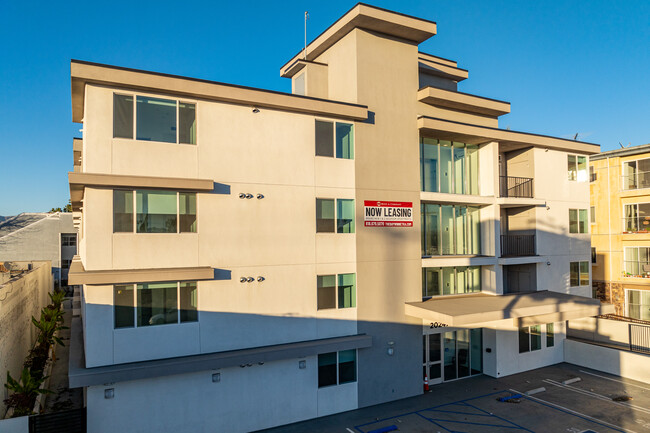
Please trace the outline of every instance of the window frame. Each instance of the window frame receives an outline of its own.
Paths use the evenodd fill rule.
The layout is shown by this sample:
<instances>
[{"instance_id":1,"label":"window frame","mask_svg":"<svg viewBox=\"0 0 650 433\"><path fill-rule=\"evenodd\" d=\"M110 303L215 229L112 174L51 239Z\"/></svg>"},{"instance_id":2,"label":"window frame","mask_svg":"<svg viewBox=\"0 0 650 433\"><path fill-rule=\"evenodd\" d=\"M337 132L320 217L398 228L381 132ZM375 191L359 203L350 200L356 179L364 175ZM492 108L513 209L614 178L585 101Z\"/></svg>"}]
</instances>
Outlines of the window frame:
<instances>
[{"instance_id":1,"label":"window frame","mask_svg":"<svg viewBox=\"0 0 650 433\"><path fill-rule=\"evenodd\" d=\"M569 223L568 225L570 234L589 234L589 220L588 209L576 208L569 208ZM572 221L572 214L574 211L576 217L575 222ZM584 221L581 221L581 216L585 215L584 216ZM577 231L574 231L573 228L574 223ZM581 231L581 224L583 229Z\"/></svg>"},{"instance_id":2,"label":"window frame","mask_svg":"<svg viewBox=\"0 0 650 433\"><path fill-rule=\"evenodd\" d=\"M624 312L626 316L634 319L641 320L650 320L650 312L647 319L643 319L643 315L642 310L645 305L650 309L650 303L646 304L642 302L644 293L649 293L649 291L645 290L634 289L624 288L625 300L625 308ZM639 317L633 317L630 311L630 292L638 292L641 302L637 304L631 304L639 307ZM650 302L650 296L648 296L649 300Z\"/></svg>"},{"instance_id":3,"label":"window frame","mask_svg":"<svg viewBox=\"0 0 650 433\"><path fill-rule=\"evenodd\" d=\"M624 246L623 255L623 268L622 273L624 278L648 278L650 277L649 273L642 270L642 265L650 265L650 246L640 245L642 246ZM638 272L628 272L628 263L636 263ZM642 261L640 258L642 248L646 250L647 261ZM631 252L634 251L634 258L630 259Z\"/></svg>"},{"instance_id":4,"label":"window frame","mask_svg":"<svg viewBox=\"0 0 650 433\"><path fill-rule=\"evenodd\" d=\"M333 352L319 353L317 356L317 365L318 371L317 378L318 388L324 388L343 385L345 384L354 383L358 382L358 351L355 347L355 349L350 349ZM323 385L320 384L320 365L318 365L318 357L333 354L331 353L336 353L336 383L334 383ZM341 382L340 379L340 367L341 363L340 360L340 356L341 352L347 352L352 350L354 353L354 379L349 381Z\"/></svg>"},{"instance_id":5,"label":"window frame","mask_svg":"<svg viewBox=\"0 0 650 433\"><path fill-rule=\"evenodd\" d=\"M314 127L314 136L315 140L314 143L315 157L320 157L347 160L355 160L356 135L356 124L353 122L342 122L334 120L321 118L315 118ZM323 123L331 124L332 141L330 149L332 150L332 156L328 155L322 155L318 154L318 141L316 125L318 122ZM337 156L337 126L340 125L347 125L351 126L351 133L352 137L349 154L352 155L348 158L341 156Z\"/></svg>"},{"instance_id":6,"label":"window frame","mask_svg":"<svg viewBox=\"0 0 650 433\"><path fill-rule=\"evenodd\" d=\"M78 238L77 233L61 233L61 247L77 247L78 245ZM74 239L74 242L70 242L70 239Z\"/></svg>"},{"instance_id":7,"label":"window frame","mask_svg":"<svg viewBox=\"0 0 650 433\"><path fill-rule=\"evenodd\" d=\"M356 272L346 272L348 273L327 274L321 275L317 275L317 282L316 286L317 290L317 311L335 310L348 309L352 309L357 307L357 285ZM318 292L319 288L318 283L318 277L328 277L333 275L334 279L334 307L320 307L318 304ZM340 297L340 277L346 275L354 275L354 291L354 299L352 299L352 305L348 307L341 306ZM331 286L325 286L325 288L329 288Z\"/></svg>"},{"instance_id":8,"label":"window frame","mask_svg":"<svg viewBox=\"0 0 650 433\"><path fill-rule=\"evenodd\" d=\"M156 95L148 93L132 92L117 91L113 93L112 106L112 139L130 140L142 142L172 144L176 144L194 146L198 145L198 115L199 105L197 100L193 100ZM175 124L176 142L171 142L148 140L139 140L137 137L137 100L138 96L148 98L163 99L176 102L176 107L175 114L176 120ZM130 138L126 137L115 137L115 95L124 96L128 96L132 97L132 107L133 117L132 134ZM189 104L194 105L194 121L195 119L194 143L180 143L180 104Z\"/></svg>"},{"instance_id":9,"label":"window frame","mask_svg":"<svg viewBox=\"0 0 650 433\"><path fill-rule=\"evenodd\" d=\"M113 192L112 208L113 224L113 234L118 234L118 233L143 235L152 234L163 234L167 235L178 234L199 234L198 220L199 198L199 193L195 191L176 190L164 189L127 189L117 188L112 190ZM176 193L176 232L142 232L138 231L137 193L146 191L158 192L172 192ZM132 218L132 227L131 231L116 231L115 224L115 193L119 191L124 192L130 192L132 195L132 212L130 213ZM195 205L196 211L194 224L195 226L195 231L181 231L181 223L180 198L181 194L195 194Z\"/></svg>"},{"instance_id":10,"label":"window frame","mask_svg":"<svg viewBox=\"0 0 650 433\"><path fill-rule=\"evenodd\" d=\"M315 225L316 223L315 232L318 234L356 234L356 199L352 198L343 198L321 197L316 196L315 199ZM333 219L333 231L319 231L318 224L318 200L325 200L334 201L333 210L334 214ZM339 220L339 201L352 201L352 207L354 210L354 215L351 222L352 231L347 232L343 231L339 231L340 229L338 224Z\"/></svg>"},{"instance_id":11,"label":"window frame","mask_svg":"<svg viewBox=\"0 0 650 433\"><path fill-rule=\"evenodd\" d=\"M112 291L113 295L112 303L113 315L113 330L124 329L148 328L153 326L174 325L179 325L193 323L197 323L200 321L199 296L199 286L198 281L188 280L184 281L139 282L141 283L116 284L112 285L113 289ZM169 323L142 325L138 325L138 297L139 285L146 284L164 284L162 283L176 284L176 323ZM116 327L116 296L115 292L117 287L130 287L132 292L132 305L128 307L132 308L132 325ZM184 283L194 283L196 286L196 320L182 320L181 299L181 285Z\"/></svg>"},{"instance_id":12,"label":"window frame","mask_svg":"<svg viewBox=\"0 0 650 433\"><path fill-rule=\"evenodd\" d=\"M639 167L641 161L646 161L650 160L650 158L641 158L639 159L627 160L621 162L621 183L622 181L621 190L625 191L629 190L644 189L650 188L650 182L643 182L645 184L649 185L641 187L640 181L639 176L640 178L641 171ZM631 165L634 165L633 186L629 187L626 182L626 177L630 179L630 174L625 173L630 169L625 169ZM646 171L644 171L644 181L645 181L645 173L649 173Z\"/></svg>"},{"instance_id":13,"label":"window frame","mask_svg":"<svg viewBox=\"0 0 650 433\"><path fill-rule=\"evenodd\" d=\"M590 279L591 273L591 265L590 261L577 261L575 262L569 262L569 287L580 287L589 286ZM574 279L577 281L577 284L571 284ZM572 269L577 266L577 273ZM586 268L587 272L583 272L583 268ZM586 280L584 279L586 276Z\"/></svg>"},{"instance_id":14,"label":"window frame","mask_svg":"<svg viewBox=\"0 0 650 433\"><path fill-rule=\"evenodd\" d=\"M471 266L446 266L442 267L432 266L422 267L422 300L424 301L433 298L439 298L447 296L464 295L482 292L482 266ZM478 290L472 291L468 291L467 289L469 285L467 278L465 281L465 292L459 293L459 279L458 277L459 273L466 273L475 267L478 271ZM428 280L427 276L428 270L439 270L438 279L439 287L440 295L428 295L427 285ZM454 273L453 279L454 283L453 292L445 295L443 286L444 280L443 269L453 269Z\"/></svg>"},{"instance_id":15,"label":"window frame","mask_svg":"<svg viewBox=\"0 0 650 433\"><path fill-rule=\"evenodd\" d=\"M575 181L580 182L589 182L589 161L587 155L573 154L569 153L567 156L567 179L571 182ZM580 170L581 160L585 161L584 162L584 168ZM572 176L571 165L574 164L574 171ZM571 158L575 159L572 164Z\"/></svg>"},{"instance_id":16,"label":"window frame","mask_svg":"<svg viewBox=\"0 0 650 433\"><path fill-rule=\"evenodd\" d=\"M419 144L420 157L419 161L420 175L420 190L423 192L442 192L442 168L441 147L451 148L451 167L449 175L449 193L460 195L480 195L480 161L478 161L479 146L462 142L447 140L442 140L427 136L420 135ZM436 164L436 191L430 191L426 188L425 181L425 174L424 153L425 145L436 146L437 155ZM462 185L458 188L456 184L457 177L454 155L454 150L463 148L463 164ZM476 161L476 171L475 176L472 176L472 162L471 155L468 149L474 150ZM436 142L435 144L431 143L425 143L425 140L431 140ZM449 146L441 145L441 142L449 143Z\"/></svg>"},{"instance_id":17,"label":"window frame","mask_svg":"<svg viewBox=\"0 0 650 433\"><path fill-rule=\"evenodd\" d=\"M480 256L482 248L480 206L476 206L457 204L443 204L426 202L422 201L420 206L421 220L420 228L421 230L421 257L426 258L448 256ZM437 206L437 243L436 247L439 254L426 254L430 249L434 249L427 234L429 233L426 215L430 214L434 215L436 212L428 212L427 206ZM447 209L451 208L452 222L448 236L451 240L449 247L453 248L453 253L444 253L445 243L443 237L446 226L443 226L443 206ZM463 252L459 252L458 243L459 237L457 224L459 217L461 217L463 229L462 239L464 240ZM457 209L465 209L464 213L457 213ZM478 229L474 238L474 228ZM473 215L479 220L474 221Z\"/></svg>"},{"instance_id":18,"label":"window frame","mask_svg":"<svg viewBox=\"0 0 650 433\"><path fill-rule=\"evenodd\" d=\"M520 327L518 329L518 344L519 354L534 352L542 349L542 324L537 324L539 325L535 325ZM534 335L532 331L533 328L538 328L539 330L538 339L539 337L538 347L533 348L533 341ZM522 333L527 335L527 346L522 348Z\"/></svg>"}]
</instances>

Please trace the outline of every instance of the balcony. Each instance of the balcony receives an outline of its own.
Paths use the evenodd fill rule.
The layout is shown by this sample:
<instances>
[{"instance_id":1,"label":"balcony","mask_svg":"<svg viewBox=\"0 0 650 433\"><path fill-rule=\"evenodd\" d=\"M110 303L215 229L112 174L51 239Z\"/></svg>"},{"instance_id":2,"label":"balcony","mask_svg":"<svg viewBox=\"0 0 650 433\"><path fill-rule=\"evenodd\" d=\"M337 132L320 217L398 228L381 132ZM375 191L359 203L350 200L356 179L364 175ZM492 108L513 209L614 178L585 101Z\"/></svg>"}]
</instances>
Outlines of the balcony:
<instances>
[{"instance_id":1,"label":"balcony","mask_svg":"<svg viewBox=\"0 0 650 433\"><path fill-rule=\"evenodd\" d=\"M535 248L535 235L501 235L501 257L519 257L532 256L536 255Z\"/></svg>"},{"instance_id":2,"label":"balcony","mask_svg":"<svg viewBox=\"0 0 650 433\"><path fill-rule=\"evenodd\" d=\"M533 179L524 177L503 176L499 176L500 180L500 197L521 198L533 198Z\"/></svg>"},{"instance_id":3,"label":"balcony","mask_svg":"<svg viewBox=\"0 0 650 433\"><path fill-rule=\"evenodd\" d=\"M629 217L622 218L623 222L623 234L640 233L646 234L650 233L650 216L641 215L643 216Z\"/></svg>"},{"instance_id":4,"label":"balcony","mask_svg":"<svg viewBox=\"0 0 650 433\"><path fill-rule=\"evenodd\" d=\"M650 278L650 260L624 260L624 266L623 277L634 278Z\"/></svg>"}]
</instances>

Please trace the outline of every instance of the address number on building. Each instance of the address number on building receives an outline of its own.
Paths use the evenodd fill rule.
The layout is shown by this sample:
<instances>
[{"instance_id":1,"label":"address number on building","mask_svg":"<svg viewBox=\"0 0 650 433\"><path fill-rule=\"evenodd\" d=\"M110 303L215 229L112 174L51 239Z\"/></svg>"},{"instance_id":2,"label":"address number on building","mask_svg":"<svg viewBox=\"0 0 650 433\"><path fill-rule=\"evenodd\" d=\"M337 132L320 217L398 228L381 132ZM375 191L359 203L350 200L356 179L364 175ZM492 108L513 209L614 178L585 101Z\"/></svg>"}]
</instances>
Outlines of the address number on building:
<instances>
[{"instance_id":1,"label":"address number on building","mask_svg":"<svg viewBox=\"0 0 650 433\"><path fill-rule=\"evenodd\" d=\"M431 323L430 324L430 329L440 328L444 328L449 326L448 325L443 323L437 322L433 322Z\"/></svg>"},{"instance_id":2,"label":"address number on building","mask_svg":"<svg viewBox=\"0 0 650 433\"><path fill-rule=\"evenodd\" d=\"M364 226L369 227L413 227L413 206L412 202L376 201L366 201L364 203Z\"/></svg>"}]
</instances>

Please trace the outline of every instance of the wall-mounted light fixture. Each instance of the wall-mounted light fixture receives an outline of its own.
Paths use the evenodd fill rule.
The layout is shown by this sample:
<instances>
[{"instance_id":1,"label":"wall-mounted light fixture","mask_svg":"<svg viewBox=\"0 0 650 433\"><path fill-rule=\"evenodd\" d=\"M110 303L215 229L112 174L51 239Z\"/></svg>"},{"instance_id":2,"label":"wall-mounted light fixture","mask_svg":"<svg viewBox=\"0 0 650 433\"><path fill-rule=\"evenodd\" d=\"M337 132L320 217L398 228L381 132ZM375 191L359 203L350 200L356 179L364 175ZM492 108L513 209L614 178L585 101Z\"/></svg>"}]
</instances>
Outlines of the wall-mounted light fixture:
<instances>
[{"instance_id":1,"label":"wall-mounted light fixture","mask_svg":"<svg viewBox=\"0 0 650 433\"><path fill-rule=\"evenodd\" d=\"M546 263L547 266L550 266L551 264L550 260L549 262L548 260Z\"/></svg>"},{"instance_id":2,"label":"wall-mounted light fixture","mask_svg":"<svg viewBox=\"0 0 650 433\"><path fill-rule=\"evenodd\" d=\"M389 341L388 344L387 354L390 356L392 356L394 353L394 344L396 344L392 341Z\"/></svg>"},{"instance_id":3,"label":"wall-mounted light fixture","mask_svg":"<svg viewBox=\"0 0 650 433\"><path fill-rule=\"evenodd\" d=\"M213 373L211 377L213 383L221 382L220 381L220 373Z\"/></svg>"},{"instance_id":4,"label":"wall-mounted light fixture","mask_svg":"<svg viewBox=\"0 0 650 433\"><path fill-rule=\"evenodd\" d=\"M247 278L245 277L241 277L240 279L240 283L243 283L247 281Z\"/></svg>"},{"instance_id":5,"label":"wall-mounted light fixture","mask_svg":"<svg viewBox=\"0 0 650 433\"><path fill-rule=\"evenodd\" d=\"M246 199L250 199L253 198L253 194L248 193L245 195Z\"/></svg>"},{"instance_id":6,"label":"wall-mounted light fixture","mask_svg":"<svg viewBox=\"0 0 650 433\"><path fill-rule=\"evenodd\" d=\"M265 280L265 278L261 276L258 276L257 279L258 282L261 282Z\"/></svg>"},{"instance_id":7,"label":"wall-mounted light fixture","mask_svg":"<svg viewBox=\"0 0 650 433\"><path fill-rule=\"evenodd\" d=\"M259 108L255 107L253 107L252 110L253 113L258 113L260 112Z\"/></svg>"},{"instance_id":8,"label":"wall-mounted light fixture","mask_svg":"<svg viewBox=\"0 0 650 433\"><path fill-rule=\"evenodd\" d=\"M249 282L249 283L254 281L255 279L253 277L249 277L245 280L248 282Z\"/></svg>"},{"instance_id":9,"label":"wall-mounted light fixture","mask_svg":"<svg viewBox=\"0 0 650 433\"><path fill-rule=\"evenodd\" d=\"M114 397L114 388L109 388L104 390L104 398L107 399L113 399Z\"/></svg>"},{"instance_id":10,"label":"wall-mounted light fixture","mask_svg":"<svg viewBox=\"0 0 650 433\"><path fill-rule=\"evenodd\" d=\"M260 193L257 194L257 199L263 199L264 197L264 195Z\"/></svg>"},{"instance_id":11,"label":"wall-mounted light fixture","mask_svg":"<svg viewBox=\"0 0 650 433\"><path fill-rule=\"evenodd\" d=\"M240 193L239 196L240 199L242 199L246 198L246 194L244 193Z\"/></svg>"},{"instance_id":12,"label":"wall-mounted light fixture","mask_svg":"<svg viewBox=\"0 0 650 433\"><path fill-rule=\"evenodd\" d=\"M306 360L300 360L299 363L299 369L305 369L306 367Z\"/></svg>"}]
</instances>

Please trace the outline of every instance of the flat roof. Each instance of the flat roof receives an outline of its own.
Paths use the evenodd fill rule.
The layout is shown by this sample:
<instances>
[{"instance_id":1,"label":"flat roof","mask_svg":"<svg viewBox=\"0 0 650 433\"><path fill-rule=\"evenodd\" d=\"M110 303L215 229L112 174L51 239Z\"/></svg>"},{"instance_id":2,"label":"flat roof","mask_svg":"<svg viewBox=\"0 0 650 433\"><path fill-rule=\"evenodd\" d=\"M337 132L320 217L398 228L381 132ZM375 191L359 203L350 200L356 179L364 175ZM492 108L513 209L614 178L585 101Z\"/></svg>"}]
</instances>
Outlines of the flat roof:
<instances>
[{"instance_id":1,"label":"flat roof","mask_svg":"<svg viewBox=\"0 0 650 433\"><path fill-rule=\"evenodd\" d=\"M405 311L407 315L441 323L449 327L460 326L467 326L503 320L512 319L515 326L527 326L606 314L614 311L614 306L610 304L601 304L600 300L550 291L537 291L535 292L501 295L494 295L482 293L465 295L436 297L422 302L410 302L405 304Z\"/></svg>"},{"instance_id":2,"label":"flat roof","mask_svg":"<svg viewBox=\"0 0 650 433\"><path fill-rule=\"evenodd\" d=\"M413 42L418 44L428 39L436 34L437 28L436 23L432 21L399 13L363 3L358 3L307 45L306 49L301 50L281 67L281 75L285 75L286 69L292 66L298 59L314 60L325 51L355 28L360 28L388 35Z\"/></svg>"},{"instance_id":3,"label":"flat roof","mask_svg":"<svg viewBox=\"0 0 650 433\"><path fill-rule=\"evenodd\" d=\"M73 122L83 122L85 85L92 84L180 96L206 100L210 100L250 106L354 120L366 120L368 116L367 106L262 89L174 75L76 60L71 60L71 89Z\"/></svg>"},{"instance_id":4,"label":"flat roof","mask_svg":"<svg viewBox=\"0 0 650 433\"><path fill-rule=\"evenodd\" d=\"M619 157L628 156L645 153L650 153L650 144L645 144L632 147L618 149L602 152L598 154L590 156L590 160L597 160L604 159L610 157Z\"/></svg>"}]
</instances>

